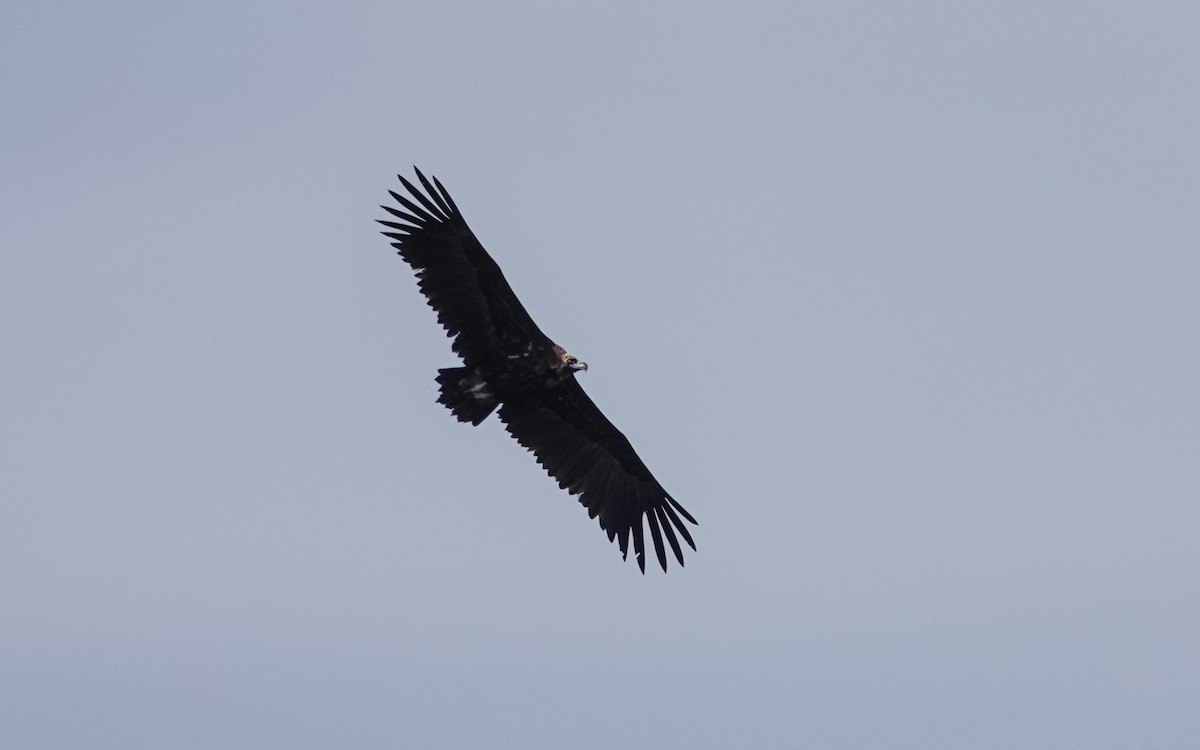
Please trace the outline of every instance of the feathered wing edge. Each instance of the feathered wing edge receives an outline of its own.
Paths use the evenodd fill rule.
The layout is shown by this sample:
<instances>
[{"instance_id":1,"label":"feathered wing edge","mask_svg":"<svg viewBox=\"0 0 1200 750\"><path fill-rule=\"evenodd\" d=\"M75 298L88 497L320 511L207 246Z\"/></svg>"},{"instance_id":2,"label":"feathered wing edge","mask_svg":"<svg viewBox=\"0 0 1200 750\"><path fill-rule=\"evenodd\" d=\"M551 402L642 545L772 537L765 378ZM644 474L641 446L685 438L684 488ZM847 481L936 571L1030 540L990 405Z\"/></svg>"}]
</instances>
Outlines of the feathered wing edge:
<instances>
[{"instance_id":1,"label":"feathered wing edge","mask_svg":"<svg viewBox=\"0 0 1200 750\"><path fill-rule=\"evenodd\" d=\"M696 520L654 479L623 436L588 399L584 406L571 399L560 398L551 402L515 401L500 405L499 417L519 443L534 453L538 461L563 489L578 497L592 519L596 517L610 540L618 543L623 559L627 559L630 537L640 570L645 572L645 527L649 529L652 544L661 568L667 570L666 544L670 547L679 565L684 565L680 536L694 551L696 546L683 520L698 525ZM586 405L595 410L594 414L582 413Z\"/></svg>"},{"instance_id":2,"label":"feathered wing edge","mask_svg":"<svg viewBox=\"0 0 1200 750\"><path fill-rule=\"evenodd\" d=\"M499 337L545 338L514 292L499 267L473 234L447 190L436 178L428 178L414 167L421 189L401 175L396 175L410 196L388 191L401 208L380 206L399 221L377 220L391 231L383 231L401 256L416 272L419 288L437 313L438 320L453 339L452 349L470 365L487 356Z\"/></svg>"},{"instance_id":3,"label":"feathered wing edge","mask_svg":"<svg viewBox=\"0 0 1200 750\"><path fill-rule=\"evenodd\" d=\"M435 178L432 183L418 170L414 171L429 197L402 175L397 176L411 197L389 190L391 196L401 208L386 205L380 206L398 221L376 220L390 231L383 232L401 257L415 272L420 290L436 313L439 322L452 338L452 350L467 360L473 360L490 348L495 336L495 326L486 297L486 291L475 260L471 256L473 245L477 243L450 196Z\"/></svg>"}]
</instances>

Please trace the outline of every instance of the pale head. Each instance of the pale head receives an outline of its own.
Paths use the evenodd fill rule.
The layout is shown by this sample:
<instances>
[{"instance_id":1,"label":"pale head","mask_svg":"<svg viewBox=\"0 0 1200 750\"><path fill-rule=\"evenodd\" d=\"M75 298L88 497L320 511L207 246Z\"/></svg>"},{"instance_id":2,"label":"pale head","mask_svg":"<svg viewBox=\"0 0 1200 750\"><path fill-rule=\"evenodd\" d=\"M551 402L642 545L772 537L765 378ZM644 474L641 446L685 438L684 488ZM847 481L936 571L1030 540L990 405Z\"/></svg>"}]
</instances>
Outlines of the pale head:
<instances>
[{"instance_id":1,"label":"pale head","mask_svg":"<svg viewBox=\"0 0 1200 750\"><path fill-rule=\"evenodd\" d=\"M562 366L571 371L587 371L588 367L587 363L580 360L566 351L562 347L555 344L553 348L555 355Z\"/></svg>"}]
</instances>

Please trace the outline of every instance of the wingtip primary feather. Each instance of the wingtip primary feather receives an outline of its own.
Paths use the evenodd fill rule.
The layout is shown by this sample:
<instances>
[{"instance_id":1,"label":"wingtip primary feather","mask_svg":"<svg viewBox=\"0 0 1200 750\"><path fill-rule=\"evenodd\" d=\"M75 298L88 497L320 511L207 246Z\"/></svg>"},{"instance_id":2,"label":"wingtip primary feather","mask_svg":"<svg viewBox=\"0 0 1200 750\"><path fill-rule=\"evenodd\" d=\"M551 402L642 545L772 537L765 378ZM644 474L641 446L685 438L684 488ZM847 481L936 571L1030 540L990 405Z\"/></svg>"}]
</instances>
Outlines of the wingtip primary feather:
<instances>
[{"instance_id":1,"label":"wingtip primary feather","mask_svg":"<svg viewBox=\"0 0 1200 750\"><path fill-rule=\"evenodd\" d=\"M642 573L645 574L645 557L644 534L640 518L638 523L632 524L630 531L633 538L633 546L637 562Z\"/></svg>"},{"instance_id":2,"label":"wingtip primary feather","mask_svg":"<svg viewBox=\"0 0 1200 750\"><path fill-rule=\"evenodd\" d=\"M436 203L442 214L448 218L454 214L454 213L443 199L441 194L424 174L417 170L417 175L426 192L431 199Z\"/></svg>"},{"instance_id":3,"label":"wingtip primary feather","mask_svg":"<svg viewBox=\"0 0 1200 750\"><path fill-rule=\"evenodd\" d=\"M458 215L459 211L455 203L449 193L435 176L431 178L449 207L453 215Z\"/></svg>"},{"instance_id":4,"label":"wingtip primary feather","mask_svg":"<svg viewBox=\"0 0 1200 750\"><path fill-rule=\"evenodd\" d=\"M649 528L651 539L656 556L664 572L667 572L667 563L666 554L663 542L662 533L659 526L657 515L652 509L644 513L645 523Z\"/></svg>"},{"instance_id":5,"label":"wingtip primary feather","mask_svg":"<svg viewBox=\"0 0 1200 750\"><path fill-rule=\"evenodd\" d=\"M698 521L672 497L668 494L664 492L664 496L669 503L685 518L691 523L698 526Z\"/></svg>"},{"instance_id":6,"label":"wingtip primary feather","mask_svg":"<svg viewBox=\"0 0 1200 750\"><path fill-rule=\"evenodd\" d=\"M671 504L659 506L670 518L675 529L677 529L684 539L693 550L696 550L696 546L687 528L677 514L674 508Z\"/></svg>"},{"instance_id":7,"label":"wingtip primary feather","mask_svg":"<svg viewBox=\"0 0 1200 750\"><path fill-rule=\"evenodd\" d=\"M421 204L431 217L441 222L449 221L450 217L446 215L444 210L437 205L435 201L402 176L398 176L405 187L416 200ZM424 187L432 193L428 180L421 172L414 167L419 181ZM415 209L415 205L409 207Z\"/></svg>"},{"instance_id":8,"label":"wingtip primary feather","mask_svg":"<svg viewBox=\"0 0 1200 750\"><path fill-rule=\"evenodd\" d=\"M670 519L663 507L661 506L655 509L663 533L671 547L676 559L681 567L684 565L683 554Z\"/></svg>"}]
</instances>

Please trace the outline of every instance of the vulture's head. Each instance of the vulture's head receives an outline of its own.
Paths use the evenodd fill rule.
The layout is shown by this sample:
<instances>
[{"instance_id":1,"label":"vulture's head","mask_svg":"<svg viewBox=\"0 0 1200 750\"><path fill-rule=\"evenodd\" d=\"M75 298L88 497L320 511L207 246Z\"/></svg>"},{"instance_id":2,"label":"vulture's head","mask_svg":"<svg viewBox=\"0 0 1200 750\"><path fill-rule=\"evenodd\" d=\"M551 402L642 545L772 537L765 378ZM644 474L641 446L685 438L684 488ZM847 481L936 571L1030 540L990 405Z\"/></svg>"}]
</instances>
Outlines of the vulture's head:
<instances>
[{"instance_id":1,"label":"vulture's head","mask_svg":"<svg viewBox=\"0 0 1200 750\"><path fill-rule=\"evenodd\" d=\"M587 363L580 360L563 349L562 347L555 345L554 349L563 367L573 372L580 371L587 371L588 367Z\"/></svg>"}]
</instances>

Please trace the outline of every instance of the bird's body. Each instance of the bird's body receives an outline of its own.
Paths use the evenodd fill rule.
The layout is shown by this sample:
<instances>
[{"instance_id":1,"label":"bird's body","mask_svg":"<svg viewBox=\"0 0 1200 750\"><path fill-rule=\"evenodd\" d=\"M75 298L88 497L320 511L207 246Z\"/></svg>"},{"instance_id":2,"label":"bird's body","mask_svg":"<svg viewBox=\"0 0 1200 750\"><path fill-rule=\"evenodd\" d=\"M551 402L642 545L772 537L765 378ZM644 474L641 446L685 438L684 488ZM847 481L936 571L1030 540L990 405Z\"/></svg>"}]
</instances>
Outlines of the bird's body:
<instances>
[{"instance_id":1,"label":"bird's body","mask_svg":"<svg viewBox=\"0 0 1200 750\"><path fill-rule=\"evenodd\" d=\"M545 342L526 342L497 348L491 356L472 367L445 368L439 371L438 381L442 387L439 401L447 406L460 420L478 425L499 403L533 397L545 389L559 387L575 372L565 359L569 357L561 347Z\"/></svg>"},{"instance_id":2,"label":"bird's body","mask_svg":"<svg viewBox=\"0 0 1200 750\"><path fill-rule=\"evenodd\" d=\"M524 309L501 272L468 227L448 193L435 178L432 183L417 171L424 192L400 176L412 199L394 192L390 194L405 210L382 206L402 223L381 220L401 257L415 269L419 286L453 341L452 348L463 360L463 366L439 370L440 401L461 421L480 425L494 410L520 444L532 451L548 473L581 502L626 556L631 535L640 569L645 567L643 519L648 528L661 567L667 569L664 538L681 565L683 560L679 536L695 550L695 544L681 518L697 523L658 483L621 432L607 420L579 385L574 374L588 367L545 336Z\"/></svg>"}]
</instances>

